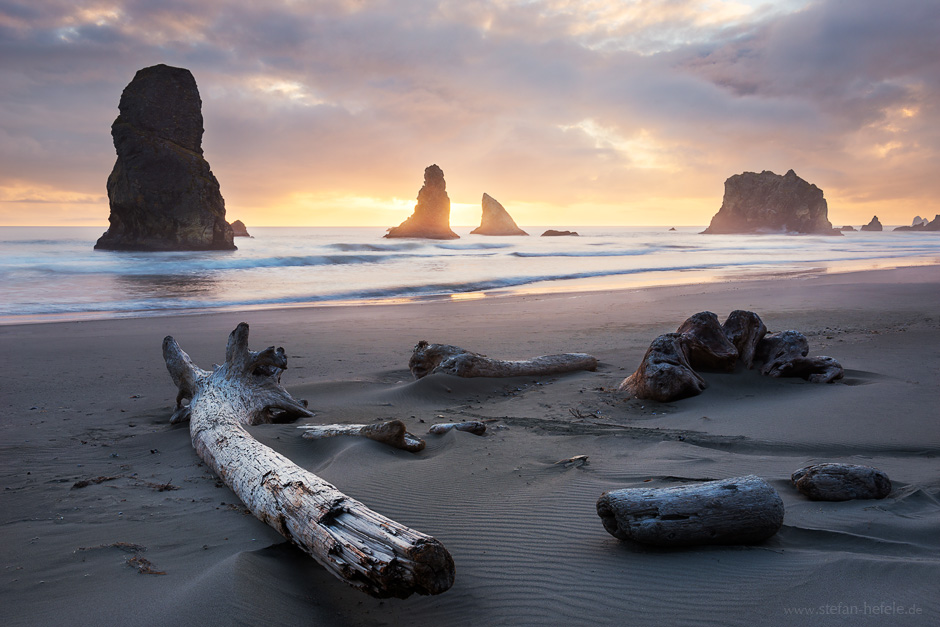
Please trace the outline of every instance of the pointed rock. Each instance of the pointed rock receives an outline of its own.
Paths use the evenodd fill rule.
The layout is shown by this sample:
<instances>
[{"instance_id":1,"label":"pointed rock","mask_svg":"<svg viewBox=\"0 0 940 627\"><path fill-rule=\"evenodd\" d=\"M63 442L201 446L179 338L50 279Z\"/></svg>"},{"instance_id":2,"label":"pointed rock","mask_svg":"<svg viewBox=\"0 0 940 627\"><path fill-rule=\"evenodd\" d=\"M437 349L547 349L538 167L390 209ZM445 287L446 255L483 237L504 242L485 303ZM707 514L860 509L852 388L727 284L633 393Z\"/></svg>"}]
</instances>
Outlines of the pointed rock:
<instances>
[{"instance_id":1,"label":"pointed rock","mask_svg":"<svg viewBox=\"0 0 940 627\"><path fill-rule=\"evenodd\" d=\"M528 233L518 227L514 220L502 205L488 194L484 193L482 197L482 215L480 227L470 232L474 234L497 236L520 235L528 235Z\"/></svg>"},{"instance_id":2,"label":"pointed rock","mask_svg":"<svg viewBox=\"0 0 940 627\"><path fill-rule=\"evenodd\" d=\"M95 244L95 249L153 251L178 250L235 250L231 226L225 221L225 208L219 184L203 155L201 143L204 130L200 98L195 80L189 70L161 64L139 70L123 92L119 104L119 115L110 128L118 158L107 182L110 209L109 228Z\"/></svg>"},{"instance_id":3,"label":"pointed rock","mask_svg":"<svg viewBox=\"0 0 940 627\"><path fill-rule=\"evenodd\" d=\"M879 232L883 230L883 226L879 220L877 216L873 216L872 220L866 225L861 226L861 231L870 231Z\"/></svg>"},{"instance_id":4,"label":"pointed rock","mask_svg":"<svg viewBox=\"0 0 940 627\"><path fill-rule=\"evenodd\" d=\"M450 200L446 192L446 185L442 169L435 164L425 168L424 179L424 184L419 191L413 214L397 227L389 228L384 238L392 238L456 239L460 237L451 230L449 223L450 213Z\"/></svg>"},{"instance_id":5,"label":"pointed rock","mask_svg":"<svg viewBox=\"0 0 940 627\"><path fill-rule=\"evenodd\" d=\"M240 220L235 220L231 225L233 232L234 237L252 237L249 233L245 224Z\"/></svg>"}]
</instances>

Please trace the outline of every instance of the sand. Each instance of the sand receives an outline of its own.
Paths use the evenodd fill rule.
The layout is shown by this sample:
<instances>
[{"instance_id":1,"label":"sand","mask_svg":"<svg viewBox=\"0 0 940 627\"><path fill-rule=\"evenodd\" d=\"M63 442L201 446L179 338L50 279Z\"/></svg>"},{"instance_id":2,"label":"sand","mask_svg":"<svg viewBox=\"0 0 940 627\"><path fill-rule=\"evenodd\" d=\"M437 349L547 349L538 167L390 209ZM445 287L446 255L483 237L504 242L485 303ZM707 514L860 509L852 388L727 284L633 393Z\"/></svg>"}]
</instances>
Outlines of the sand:
<instances>
[{"instance_id":1,"label":"sand","mask_svg":"<svg viewBox=\"0 0 940 627\"><path fill-rule=\"evenodd\" d=\"M880 271L591 293L489 298L474 301L296 309L0 327L2 374L0 545L0 625L756 625L937 624L940 619L940 411L940 266ZM319 423L363 422L400 417L419 436L434 422L473 419L489 420L487 436L456 432L426 437L427 449L415 455L352 436L309 442L291 424L251 427L254 436L373 508L444 542L458 565L455 586L440 596L377 601L344 585L250 514L196 457L186 425L168 425L176 392L160 358L161 339L171 333L201 367L222 360L227 334L243 319L251 324L251 347L285 346L291 361L282 381L295 397L308 399ZM702 309L724 316L738 308L757 311L772 331L794 328L808 335L812 354L832 355L846 367L845 381L830 385L763 378L754 373L704 374L710 387L699 397L666 404L626 399L612 390L636 367L651 340ZM617 540L604 530L594 506L602 491L626 487L661 485L757 473L777 488L787 508L782 530L762 545L653 550ZM420 339L457 345L495 357L520 358L567 350L592 353L602 361L598 371L550 377L464 380L437 374L415 383L406 368L411 348ZM895 489L884 501L808 502L788 482L793 470L823 460L873 465L889 473ZM566 467L555 461L587 454L587 465Z\"/></svg>"}]
</instances>

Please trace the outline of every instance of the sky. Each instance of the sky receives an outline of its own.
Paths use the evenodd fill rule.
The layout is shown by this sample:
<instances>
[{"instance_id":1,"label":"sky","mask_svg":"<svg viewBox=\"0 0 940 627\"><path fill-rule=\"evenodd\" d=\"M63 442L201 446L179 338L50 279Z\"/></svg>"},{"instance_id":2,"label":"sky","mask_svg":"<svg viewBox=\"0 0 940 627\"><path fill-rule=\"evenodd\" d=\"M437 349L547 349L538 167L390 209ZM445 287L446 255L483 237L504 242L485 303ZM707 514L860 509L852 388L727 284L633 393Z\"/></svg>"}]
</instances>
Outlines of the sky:
<instances>
[{"instance_id":1,"label":"sky","mask_svg":"<svg viewBox=\"0 0 940 627\"><path fill-rule=\"evenodd\" d=\"M250 226L395 226L411 214L426 166L436 162L444 171L455 225L479 225L483 192L499 200L520 225L706 225L720 206L726 178L745 171L795 172L824 191L833 225L866 223L876 214L884 224L909 224L915 215L931 218L940 211L940 1L936 0L490 0L232 0L0 0L0 225L108 225L106 181L116 157L110 133L122 91L138 69L162 63L191 70L203 99L204 153L221 186L229 221L240 219Z\"/></svg>"}]
</instances>

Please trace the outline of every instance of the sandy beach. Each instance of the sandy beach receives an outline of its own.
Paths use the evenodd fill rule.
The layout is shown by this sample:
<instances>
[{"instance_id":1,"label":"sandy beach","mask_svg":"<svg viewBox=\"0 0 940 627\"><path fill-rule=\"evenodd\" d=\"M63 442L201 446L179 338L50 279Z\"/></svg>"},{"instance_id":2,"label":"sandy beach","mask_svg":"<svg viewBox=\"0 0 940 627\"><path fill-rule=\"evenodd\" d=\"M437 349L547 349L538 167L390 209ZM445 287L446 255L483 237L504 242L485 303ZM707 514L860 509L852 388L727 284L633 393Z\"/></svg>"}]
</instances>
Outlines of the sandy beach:
<instances>
[{"instance_id":1,"label":"sandy beach","mask_svg":"<svg viewBox=\"0 0 940 627\"><path fill-rule=\"evenodd\" d=\"M936 624L940 621L940 411L940 266L625 290L383 305L339 306L61 323L1 326L2 376L0 543L3 547L0 622L4 625L759 625ZM176 392L161 356L161 340L171 334L203 369L223 360L227 335L241 320L251 324L251 347L285 346L290 362L281 382L295 397L309 400L313 423L362 423L399 418L428 444L416 455L353 436L305 441L294 424L251 427L254 436L373 509L442 541L456 560L456 584L441 596L378 600L349 588L250 514L201 462L192 448L187 425L169 425ZM828 385L762 377L754 371L704 375L710 387L698 397L666 404L628 399L613 390L635 369L650 342L698 311L713 311L723 320L734 308L757 311L771 331L797 329L809 338L811 355L832 355L846 368L844 380ZM784 527L761 545L654 550L618 540L605 531L594 507L604 490L680 483L757 474L775 486L786 506ZM415 382L406 367L413 345L423 338L510 360L560 352L588 352L601 360L597 371L540 378L462 379L437 374ZM891 476L893 492L881 501L810 502L790 485L790 473L810 463L829 461L873 465ZM433 422L487 420L487 434L425 435ZM556 461L587 454L584 466L556 465Z\"/></svg>"}]
</instances>

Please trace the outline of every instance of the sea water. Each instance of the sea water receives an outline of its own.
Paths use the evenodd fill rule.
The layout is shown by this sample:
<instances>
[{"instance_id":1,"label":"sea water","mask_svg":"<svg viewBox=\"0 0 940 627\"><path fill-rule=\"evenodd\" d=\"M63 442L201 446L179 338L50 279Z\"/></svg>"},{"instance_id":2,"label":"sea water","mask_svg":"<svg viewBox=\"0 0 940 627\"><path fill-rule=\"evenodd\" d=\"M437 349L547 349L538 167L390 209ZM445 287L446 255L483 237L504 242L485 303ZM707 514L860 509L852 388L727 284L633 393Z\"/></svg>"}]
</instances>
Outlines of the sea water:
<instances>
[{"instance_id":1,"label":"sea water","mask_svg":"<svg viewBox=\"0 0 940 627\"><path fill-rule=\"evenodd\" d=\"M506 294L608 289L904 266L940 263L940 232L849 232L841 237L781 235L701 235L702 227L580 227L578 237L538 237L544 228L530 227L531 236L489 237L469 234L470 228L457 229L460 240L383 239L384 228L252 227L252 238L236 238L237 251L141 253L93 250L93 245L104 230L100 227L0 227L0 323L30 322L290 306L409 301L442 298L482 298Z\"/></svg>"}]
</instances>

